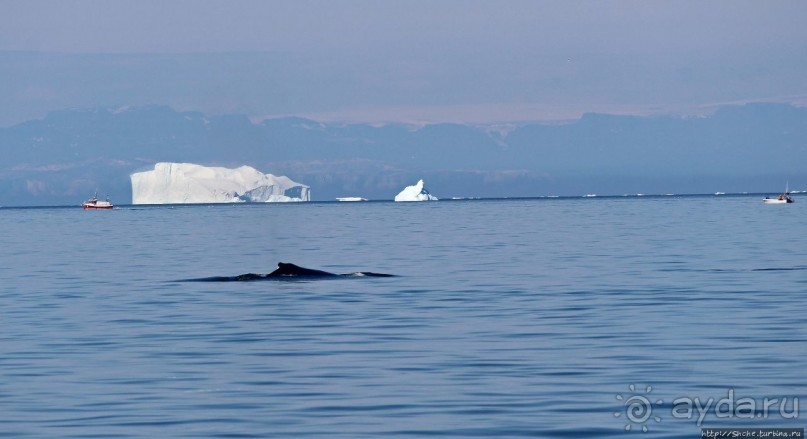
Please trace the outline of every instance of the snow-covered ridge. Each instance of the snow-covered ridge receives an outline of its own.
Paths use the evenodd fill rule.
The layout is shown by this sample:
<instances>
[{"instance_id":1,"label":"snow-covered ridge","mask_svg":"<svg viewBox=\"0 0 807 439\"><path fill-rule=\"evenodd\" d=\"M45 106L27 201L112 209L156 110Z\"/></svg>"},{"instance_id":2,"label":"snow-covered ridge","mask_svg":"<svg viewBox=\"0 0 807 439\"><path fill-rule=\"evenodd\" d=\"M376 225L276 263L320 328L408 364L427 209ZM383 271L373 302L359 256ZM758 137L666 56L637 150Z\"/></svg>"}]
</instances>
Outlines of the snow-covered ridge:
<instances>
[{"instance_id":1,"label":"snow-covered ridge","mask_svg":"<svg viewBox=\"0 0 807 439\"><path fill-rule=\"evenodd\" d=\"M132 204L165 204L210 203L265 202L279 202L310 201L310 187L297 183L286 177L263 173L249 166L244 166L234 169L219 167L209 167L188 163L162 163L156 163L153 170L131 174L132 192Z\"/></svg>"},{"instance_id":2,"label":"snow-covered ridge","mask_svg":"<svg viewBox=\"0 0 807 439\"><path fill-rule=\"evenodd\" d=\"M406 187L397 195L396 195L394 200L397 202L418 201L435 201L439 199L428 192L424 187L424 182L421 178L416 185Z\"/></svg>"}]
</instances>

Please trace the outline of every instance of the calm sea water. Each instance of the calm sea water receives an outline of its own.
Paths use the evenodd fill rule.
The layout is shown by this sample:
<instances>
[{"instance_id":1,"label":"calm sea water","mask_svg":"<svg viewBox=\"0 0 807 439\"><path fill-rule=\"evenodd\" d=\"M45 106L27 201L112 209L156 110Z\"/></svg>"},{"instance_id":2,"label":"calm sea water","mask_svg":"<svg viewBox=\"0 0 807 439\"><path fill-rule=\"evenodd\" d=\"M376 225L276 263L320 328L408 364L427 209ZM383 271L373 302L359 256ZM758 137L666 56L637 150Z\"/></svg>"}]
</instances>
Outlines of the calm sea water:
<instances>
[{"instance_id":1,"label":"calm sea water","mask_svg":"<svg viewBox=\"0 0 807 439\"><path fill-rule=\"evenodd\" d=\"M696 420L672 415L675 398L753 398L799 397L807 407L807 200L784 206L763 206L759 197L629 198L472 201L402 204L373 202L227 206L127 207L95 212L78 208L0 209L0 436L13 437L586 437L700 438ZM274 270L278 260L335 272L370 271L397 274L394 278L352 278L289 282L201 283L176 280ZM704 426L804 426L807 413L790 420L773 411L765 418L757 406L758 419L722 419L709 411ZM654 403L646 420L627 412L624 401L639 394Z\"/></svg>"}]
</instances>

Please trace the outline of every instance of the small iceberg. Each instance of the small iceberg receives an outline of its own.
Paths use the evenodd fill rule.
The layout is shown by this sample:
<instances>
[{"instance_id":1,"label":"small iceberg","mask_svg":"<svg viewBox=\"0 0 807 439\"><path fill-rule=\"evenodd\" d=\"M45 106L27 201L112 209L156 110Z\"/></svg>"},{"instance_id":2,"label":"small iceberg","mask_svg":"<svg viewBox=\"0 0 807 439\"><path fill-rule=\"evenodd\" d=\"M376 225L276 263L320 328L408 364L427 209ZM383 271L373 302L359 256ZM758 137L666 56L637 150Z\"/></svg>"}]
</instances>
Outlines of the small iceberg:
<instances>
[{"instance_id":1,"label":"small iceberg","mask_svg":"<svg viewBox=\"0 0 807 439\"><path fill-rule=\"evenodd\" d=\"M399 202L422 201L435 201L439 199L431 194L424 188L424 182L421 178L416 185L408 186L402 190L399 194L395 196L394 201Z\"/></svg>"},{"instance_id":2,"label":"small iceberg","mask_svg":"<svg viewBox=\"0 0 807 439\"><path fill-rule=\"evenodd\" d=\"M337 197L336 200L340 202L355 202L368 201L368 199L361 197L354 197L350 196L352 197Z\"/></svg>"}]
</instances>

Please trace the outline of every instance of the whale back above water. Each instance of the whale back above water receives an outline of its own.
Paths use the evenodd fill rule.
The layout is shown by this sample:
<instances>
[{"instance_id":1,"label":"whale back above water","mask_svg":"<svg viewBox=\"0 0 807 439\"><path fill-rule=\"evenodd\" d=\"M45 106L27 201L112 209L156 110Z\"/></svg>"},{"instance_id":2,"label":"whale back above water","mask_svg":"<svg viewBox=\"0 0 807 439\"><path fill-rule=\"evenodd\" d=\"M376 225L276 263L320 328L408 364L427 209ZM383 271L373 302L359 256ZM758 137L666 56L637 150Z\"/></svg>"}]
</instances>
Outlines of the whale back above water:
<instances>
[{"instance_id":1,"label":"whale back above water","mask_svg":"<svg viewBox=\"0 0 807 439\"><path fill-rule=\"evenodd\" d=\"M334 277L339 275L332 273L320 270L306 268L298 266L292 263L287 263L279 262L277 269L265 276L268 277Z\"/></svg>"},{"instance_id":2,"label":"whale back above water","mask_svg":"<svg viewBox=\"0 0 807 439\"><path fill-rule=\"evenodd\" d=\"M357 272L342 274L331 273L326 271L302 267L292 263L279 262L277 268L272 272L267 274L247 273L234 276L218 276L195 279L189 279L184 281L209 282L227 282L248 281L271 280L304 280L333 278L352 277L393 277L396 275L382 273L366 272Z\"/></svg>"}]
</instances>

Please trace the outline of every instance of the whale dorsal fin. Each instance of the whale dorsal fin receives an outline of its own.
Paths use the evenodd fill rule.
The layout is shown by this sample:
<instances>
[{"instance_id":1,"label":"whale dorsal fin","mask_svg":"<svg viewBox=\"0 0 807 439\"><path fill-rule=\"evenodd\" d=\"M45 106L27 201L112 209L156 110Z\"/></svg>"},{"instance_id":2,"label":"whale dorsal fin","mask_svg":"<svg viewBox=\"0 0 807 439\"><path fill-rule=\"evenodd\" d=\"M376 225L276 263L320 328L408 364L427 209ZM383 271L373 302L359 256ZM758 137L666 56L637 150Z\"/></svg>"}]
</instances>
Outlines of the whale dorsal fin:
<instances>
[{"instance_id":1,"label":"whale dorsal fin","mask_svg":"<svg viewBox=\"0 0 807 439\"><path fill-rule=\"evenodd\" d=\"M273 277L282 276L326 277L335 276L335 274L320 270L311 269L298 266L292 263L287 263L279 262L276 270L268 275Z\"/></svg>"}]
</instances>

